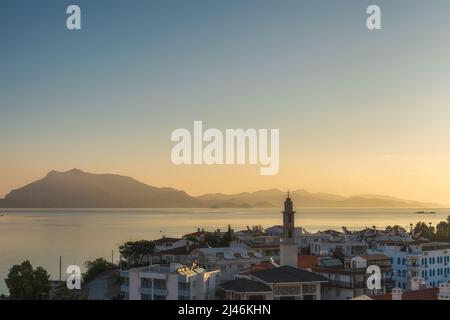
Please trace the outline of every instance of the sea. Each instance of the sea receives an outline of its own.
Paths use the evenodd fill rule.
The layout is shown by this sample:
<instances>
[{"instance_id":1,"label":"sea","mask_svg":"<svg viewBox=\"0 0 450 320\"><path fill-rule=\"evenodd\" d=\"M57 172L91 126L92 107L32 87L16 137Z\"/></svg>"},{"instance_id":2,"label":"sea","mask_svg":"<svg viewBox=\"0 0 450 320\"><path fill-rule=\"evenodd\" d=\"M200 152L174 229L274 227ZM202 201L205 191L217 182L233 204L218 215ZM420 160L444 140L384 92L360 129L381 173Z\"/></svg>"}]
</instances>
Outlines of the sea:
<instances>
[{"instance_id":1,"label":"sea","mask_svg":"<svg viewBox=\"0 0 450 320\"><path fill-rule=\"evenodd\" d=\"M150 240L162 237L180 237L184 234L196 231L198 227L212 231L218 229L226 230L229 224L236 231L256 225L267 227L282 224L281 209L272 208L256 209L250 209L0 209L0 294L7 294L7 288L4 280L12 266L28 259L35 266L42 266L50 273L53 279L59 279L59 261L62 257L62 276L64 280L66 267L74 264L84 268L85 262L101 257L117 262L119 258L118 248L123 242L145 239ZM321 231L329 229L342 230L343 225L351 231L368 227L384 228L388 225L399 225L409 230L410 223L414 224L420 221L436 224L450 216L450 209L435 209L427 208L426 211L436 211L436 214L417 214L418 209L394 208L298 208L295 218L295 224L311 232Z\"/></svg>"}]
</instances>

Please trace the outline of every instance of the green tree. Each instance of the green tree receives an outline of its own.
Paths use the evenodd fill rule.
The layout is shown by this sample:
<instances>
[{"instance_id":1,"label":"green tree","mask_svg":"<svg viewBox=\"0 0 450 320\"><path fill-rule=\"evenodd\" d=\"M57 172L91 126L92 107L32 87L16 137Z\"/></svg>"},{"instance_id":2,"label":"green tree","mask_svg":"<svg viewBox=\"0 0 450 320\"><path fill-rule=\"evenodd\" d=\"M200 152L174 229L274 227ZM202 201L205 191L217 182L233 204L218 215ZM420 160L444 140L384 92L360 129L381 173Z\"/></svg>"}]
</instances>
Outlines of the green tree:
<instances>
[{"instance_id":1,"label":"green tree","mask_svg":"<svg viewBox=\"0 0 450 320\"><path fill-rule=\"evenodd\" d=\"M435 229L431 224L431 222L428 226L426 223L422 222L418 222L415 227L414 230L414 234L418 235L419 234L422 236L431 240L435 240L436 236L435 233Z\"/></svg>"},{"instance_id":2,"label":"green tree","mask_svg":"<svg viewBox=\"0 0 450 320\"><path fill-rule=\"evenodd\" d=\"M40 266L34 269L29 261L27 260L18 265L15 265L10 269L7 277L5 280L7 286L10 294L9 298L15 300L38 300L47 299L50 289L50 276L45 269Z\"/></svg>"},{"instance_id":3,"label":"green tree","mask_svg":"<svg viewBox=\"0 0 450 320\"><path fill-rule=\"evenodd\" d=\"M224 246L226 247L230 245L230 242L234 240L234 233L231 227L231 225L228 225L228 229L226 234L224 236L222 241Z\"/></svg>"},{"instance_id":4,"label":"green tree","mask_svg":"<svg viewBox=\"0 0 450 320\"><path fill-rule=\"evenodd\" d=\"M264 227L261 225L255 225L250 228L252 229L250 230L259 232L263 233L264 231Z\"/></svg>"},{"instance_id":5,"label":"green tree","mask_svg":"<svg viewBox=\"0 0 450 320\"><path fill-rule=\"evenodd\" d=\"M148 240L141 240L137 241L130 241L125 243L119 247L119 251L122 257L128 261L130 265L135 265L133 264L142 265L144 257L147 255L150 255L154 253L155 246L153 242Z\"/></svg>"},{"instance_id":6,"label":"green tree","mask_svg":"<svg viewBox=\"0 0 450 320\"><path fill-rule=\"evenodd\" d=\"M95 278L95 277L101 273L105 272L105 271L113 269L117 267L116 265L110 262L103 258L98 258L93 261L89 261L85 262L85 265L87 269L86 273L83 276L83 281L88 282Z\"/></svg>"},{"instance_id":7,"label":"green tree","mask_svg":"<svg viewBox=\"0 0 450 320\"><path fill-rule=\"evenodd\" d=\"M436 227L436 240L443 241L450 241L450 216L448 216L446 221L443 221L439 223Z\"/></svg>"},{"instance_id":8,"label":"green tree","mask_svg":"<svg viewBox=\"0 0 450 320\"><path fill-rule=\"evenodd\" d=\"M399 234L406 233L406 229L398 225L393 225L395 226L387 226L385 229L386 232L390 233Z\"/></svg>"}]
</instances>

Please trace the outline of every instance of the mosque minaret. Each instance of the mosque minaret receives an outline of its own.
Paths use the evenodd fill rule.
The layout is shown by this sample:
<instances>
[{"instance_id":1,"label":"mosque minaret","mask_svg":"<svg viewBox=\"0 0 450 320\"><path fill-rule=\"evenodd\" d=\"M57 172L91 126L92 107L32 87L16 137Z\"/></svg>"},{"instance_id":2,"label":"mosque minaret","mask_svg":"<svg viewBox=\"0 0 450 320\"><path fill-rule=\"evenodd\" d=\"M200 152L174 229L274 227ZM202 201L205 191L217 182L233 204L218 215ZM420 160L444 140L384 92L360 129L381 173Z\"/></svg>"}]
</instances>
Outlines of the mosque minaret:
<instances>
[{"instance_id":1,"label":"mosque minaret","mask_svg":"<svg viewBox=\"0 0 450 320\"><path fill-rule=\"evenodd\" d=\"M283 235L281 240L280 249L280 266L286 265L291 266L297 268L298 264L298 252L297 245L295 241L295 225L294 221L295 212L293 209L293 204L288 191L287 197L284 203L283 218Z\"/></svg>"}]
</instances>

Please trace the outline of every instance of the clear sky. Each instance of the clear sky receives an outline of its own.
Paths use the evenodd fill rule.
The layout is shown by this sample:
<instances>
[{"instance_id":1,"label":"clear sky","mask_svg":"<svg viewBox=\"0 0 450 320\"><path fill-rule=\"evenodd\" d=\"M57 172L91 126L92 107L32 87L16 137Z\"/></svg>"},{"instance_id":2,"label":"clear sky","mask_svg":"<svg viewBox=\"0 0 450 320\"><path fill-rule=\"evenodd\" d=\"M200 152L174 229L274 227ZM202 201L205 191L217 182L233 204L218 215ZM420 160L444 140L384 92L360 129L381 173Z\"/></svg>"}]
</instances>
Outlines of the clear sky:
<instances>
[{"instance_id":1,"label":"clear sky","mask_svg":"<svg viewBox=\"0 0 450 320\"><path fill-rule=\"evenodd\" d=\"M348 0L219 0L132 0L128 1L2 0L0 6L0 196L44 175L52 169L65 170L76 168L95 173L115 173L132 176L151 185L176 187L194 195L213 192L238 192L270 188L293 189L297 188L348 195L362 193L378 193L450 205L450 2L446 0L421 1L411 0L380 1ZM170 160L170 133L177 128L192 128L193 120L203 120L205 127L226 128L280 128L280 174L273 176L259 176L259 166L174 166ZM77 3L82 9L82 31L68 31L65 26L66 6ZM367 31L365 10L369 4L379 4L382 9L382 31Z\"/></svg>"}]
</instances>

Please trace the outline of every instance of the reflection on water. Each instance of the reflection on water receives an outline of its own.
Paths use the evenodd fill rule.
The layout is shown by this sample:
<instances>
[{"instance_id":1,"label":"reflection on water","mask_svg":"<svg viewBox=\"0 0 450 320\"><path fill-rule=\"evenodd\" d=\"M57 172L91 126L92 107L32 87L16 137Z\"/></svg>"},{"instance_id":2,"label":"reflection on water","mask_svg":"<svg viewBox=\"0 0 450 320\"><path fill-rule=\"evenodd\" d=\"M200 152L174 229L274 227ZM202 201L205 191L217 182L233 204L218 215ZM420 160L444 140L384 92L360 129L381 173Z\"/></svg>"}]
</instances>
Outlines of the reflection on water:
<instances>
[{"instance_id":1,"label":"reflection on water","mask_svg":"<svg viewBox=\"0 0 450 320\"><path fill-rule=\"evenodd\" d=\"M164 235L176 237L194 231L199 227L209 230L226 229L229 223L236 230L259 224L265 227L281 224L281 213L276 209L82 209L84 210L3 210L4 216L0 216L0 293L6 293L6 287L3 280L11 266L28 258L33 265L43 265L55 279L59 273L59 255L63 260L63 274L67 265L74 264L83 265L85 261L101 256L110 259L113 251L114 259L118 258L118 245L128 240L153 239ZM296 225L304 227L309 231L336 229L346 226L351 230L372 226L383 228L388 225L397 224L409 229L409 224L420 221L436 223L445 219L450 213L450 209L436 209L437 215L417 215L415 209L334 209L303 208L297 210Z\"/></svg>"}]
</instances>

